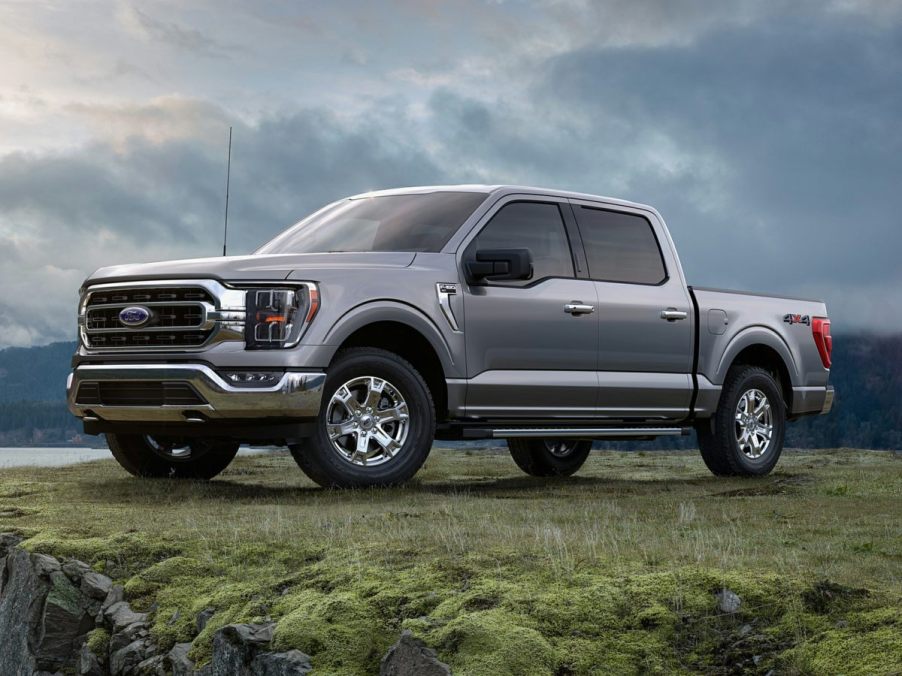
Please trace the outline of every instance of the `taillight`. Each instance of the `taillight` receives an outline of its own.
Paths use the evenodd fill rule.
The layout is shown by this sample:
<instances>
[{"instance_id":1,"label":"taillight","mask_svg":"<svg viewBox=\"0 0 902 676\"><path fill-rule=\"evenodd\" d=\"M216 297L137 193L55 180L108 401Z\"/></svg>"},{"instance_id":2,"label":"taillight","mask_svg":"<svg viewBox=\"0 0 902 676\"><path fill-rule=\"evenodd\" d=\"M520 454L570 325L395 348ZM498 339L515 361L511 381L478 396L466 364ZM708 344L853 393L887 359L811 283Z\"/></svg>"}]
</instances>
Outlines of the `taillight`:
<instances>
[{"instance_id":1,"label":"taillight","mask_svg":"<svg viewBox=\"0 0 902 676\"><path fill-rule=\"evenodd\" d=\"M830 368L832 362L831 358L833 345L832 338L830 331L830 319L823 317L813 317L811 324L813 336L815 342L823 364L825 368Z\"/></svg>"}]
</instances>

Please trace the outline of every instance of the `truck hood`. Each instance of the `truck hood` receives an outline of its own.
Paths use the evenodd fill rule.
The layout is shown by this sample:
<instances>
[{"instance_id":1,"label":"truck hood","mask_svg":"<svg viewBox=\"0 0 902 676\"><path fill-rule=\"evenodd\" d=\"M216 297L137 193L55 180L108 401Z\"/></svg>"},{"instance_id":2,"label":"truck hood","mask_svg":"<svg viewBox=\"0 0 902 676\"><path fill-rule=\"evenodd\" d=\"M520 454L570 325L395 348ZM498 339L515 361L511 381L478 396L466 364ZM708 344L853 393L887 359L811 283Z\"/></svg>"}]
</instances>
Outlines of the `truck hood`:
<instances>
[{"instance_id":1,"label":"truck hood","mask_svg":"<svg viewBox=\"0 0 902 676\"><path fill-rule=\"evenodd\" d=\"M294 279L309 278L316 282L317 271L338 269L351 267L356 269L377 268L401 268L409 266L415 258L415 253L397 252L337 252L331 253L296 254L274 254L216 257L120 265L100 268L85 280L85 285L112 282L164 279L214 279L222 281L237 280L282 280L293 274Z\"/></svg>"}]
</instances>

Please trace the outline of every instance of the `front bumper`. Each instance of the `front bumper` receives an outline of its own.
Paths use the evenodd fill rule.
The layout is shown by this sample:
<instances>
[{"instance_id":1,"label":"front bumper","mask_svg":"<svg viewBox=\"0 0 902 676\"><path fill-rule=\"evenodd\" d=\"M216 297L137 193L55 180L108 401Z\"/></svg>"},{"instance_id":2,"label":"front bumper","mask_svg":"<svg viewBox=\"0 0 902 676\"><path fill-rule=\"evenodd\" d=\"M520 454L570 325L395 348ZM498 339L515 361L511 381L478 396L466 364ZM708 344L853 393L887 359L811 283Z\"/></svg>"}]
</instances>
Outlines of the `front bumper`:
<instances>
[{"instance_id":1,"label":"front bumper","mask_svg":"<svg viewBox=\"0 0 902 676\"><path fill-rule=\"evenodd\" d=\"M325 378L324 372L285 371L275 385L264 387L238 387L231 384L213 369L203 364L187 363L183 364L126 364L80 365L74 369L67 382L67 400L70 411L86 423L115 422L156 423L201 423L218 421L247 422L269 418L285 420L315 418L319 412ZM164 397L158 401L152 401L153 394L146 397L130 395L131 402L124 405L122 396L112 404L100 394L105 383L110 383L139 392L149 391L153 392L176 391L181 395L175 404Z\"/></svg>"}]
</instances>

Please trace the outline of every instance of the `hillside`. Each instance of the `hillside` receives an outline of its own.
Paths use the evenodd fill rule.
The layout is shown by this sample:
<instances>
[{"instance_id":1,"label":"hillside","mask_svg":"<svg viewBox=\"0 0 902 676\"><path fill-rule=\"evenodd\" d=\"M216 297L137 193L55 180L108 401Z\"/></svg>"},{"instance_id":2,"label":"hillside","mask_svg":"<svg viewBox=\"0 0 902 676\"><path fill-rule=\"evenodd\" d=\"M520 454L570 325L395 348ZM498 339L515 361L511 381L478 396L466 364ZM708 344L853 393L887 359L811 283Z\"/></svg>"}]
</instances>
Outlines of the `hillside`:
<instances>
[{"instance_id":1,"label":"hillside","mask_svg":"<svg viewBox=\"0 0 902 676\"><path fill-rule=\"evenodd\" d=\"M425 641L458 676L634 674L892 674L902 670L902 601L898 499L902 485L898 454L883 452L788 452L773 476L755 479L713 478L694 453L594 453L578 477L555 480L524 477L507 454L452 451L439 448L410 487L384 490L332 491L315 488L284 453L239 458L218 480L207 483L131 479L111 460L53 469L20 468L0 471L0 531L18 531L31 551L80 559L124 586L125 597L137 613L147 611L152 640L161 652L186 642L197 667L210 661L215 632L235 622L274 622L273 649L297 649L311 656L315 673L350 676L378 673L379 659L406 628ZM94 634L95 646L109 638ZM716 594L733 599L726 607Z\"/></svg>"},{"instance_id":2,"label":"hillside","mask_svg":"<svg viewBox=\"0 0 902 676\"><path fill-rule=\"evenodd\" d=\"M837 389L836 405L831 415L799 421L788 428L787 446L803 448L848 447L883 449L902 449L902 407L897 406L902 399L902 335L888 336L838 336L835 340L832 380ZM0 352L0 445L30 445L72 441L80 430L65 408L65 383L75 343L56 343L48 346L29 348L10 348ZM680 439L661 439L655 445L662 448L694 448L695 440L691 437ZM605 448L648 448L645 444L598 444Z\"/></svg>"}]
</instances>

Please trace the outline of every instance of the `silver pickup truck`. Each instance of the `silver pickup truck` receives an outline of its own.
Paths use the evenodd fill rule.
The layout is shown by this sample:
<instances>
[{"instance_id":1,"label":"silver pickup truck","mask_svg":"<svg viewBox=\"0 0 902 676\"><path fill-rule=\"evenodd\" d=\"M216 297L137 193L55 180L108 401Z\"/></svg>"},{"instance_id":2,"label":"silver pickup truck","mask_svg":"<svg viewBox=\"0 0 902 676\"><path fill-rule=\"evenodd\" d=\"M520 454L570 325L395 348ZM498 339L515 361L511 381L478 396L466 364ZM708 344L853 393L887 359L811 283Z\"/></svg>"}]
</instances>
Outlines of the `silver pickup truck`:
<instances>
[{"instance_id":1,"label":"silver pickup truck","mask_svg":"<svg viewBox=\"0 0 902 676\"><path fill-rule=\"evenodd\" d=\"M646 440L696 431L703 461L717 475L768 474L781 454L786 423L804 415L826 413L832 406L830 324L823 302L689 287L662 216L649 206L584 194L509 186L450 186L372 192L332 203L292 226L251 255L104 267L83 284L78 317L80 340L68 386L68 405L89 434L105 434L114 457L134 476L212 478L230 464L241 442L286 445L305 474L324 487L395 484L410 479L424 462L435 439L505 439L517 466L535 476L570 475L582 466L594 440Z\"/></svg>"}]
</instances>

